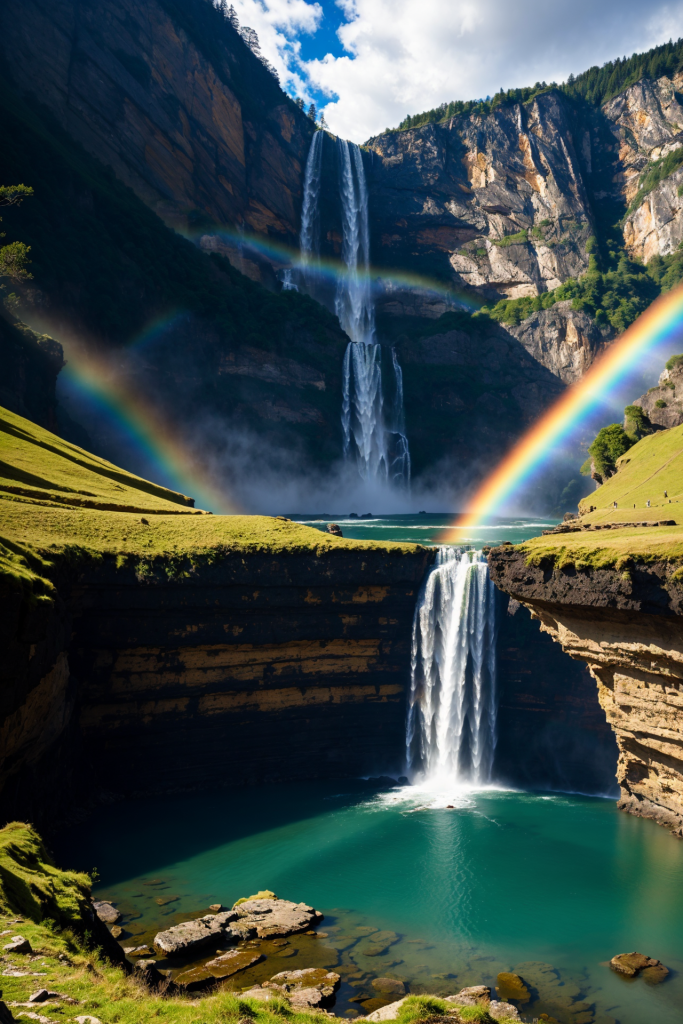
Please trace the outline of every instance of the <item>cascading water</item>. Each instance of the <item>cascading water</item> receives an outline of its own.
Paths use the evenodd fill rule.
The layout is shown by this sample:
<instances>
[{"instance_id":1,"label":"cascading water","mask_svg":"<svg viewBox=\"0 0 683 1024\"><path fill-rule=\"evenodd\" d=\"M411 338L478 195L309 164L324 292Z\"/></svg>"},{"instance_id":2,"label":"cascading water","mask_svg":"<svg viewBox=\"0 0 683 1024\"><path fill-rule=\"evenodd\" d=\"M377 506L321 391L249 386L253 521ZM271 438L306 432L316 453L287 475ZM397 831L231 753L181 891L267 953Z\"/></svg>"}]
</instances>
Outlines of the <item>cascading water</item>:
<instances>
[{"instance_id":1,"label":"cascading water","mask_svg":"<svg viewBox=\"0 0 683 1024\"><path fill-rule=\"evenodd\" d=\"M311 282L306 280L316 273L320 249L320 226L319 203L322 172L322 160L324 131L320 130L314 133L306 162L300 236L300 271L306 284Z\"/></svg>"},{"instance_id":2,"label":"cascading water","mask_svg":"<svg viewBox=\"0 0 683 1024\"><path fill-rule=\"evenodd\" d=\"M392 355L396 387L393 409L393 423L385 423L385 406L382 382L382 347L376 342L374 310L369 273L370 254L367 186L360 147L339 138L340 188L342 215L342 256L347 275L339 278L335 299L335 310L343 328L350 338L343 365L342 423L346 458L354 456L362 479L387 479L397 486L408 487L410 482L410 457L404 424L402 375L394 349Z\"/></svg>"},{"instance_id":3,"label":"cascading water","mask_svg":"<svg viewBox=\"0 0 683 1024\"><path fill-rule=\"evenodd\" d=\"M495 588L488 575L488 566L481 553L442 546L423 587L415 614L412 644L412 672L406 740L408 773L414 781L430 784L451 783L485 784L490 781L496 736Z\"/></svg>"}]
</instances>

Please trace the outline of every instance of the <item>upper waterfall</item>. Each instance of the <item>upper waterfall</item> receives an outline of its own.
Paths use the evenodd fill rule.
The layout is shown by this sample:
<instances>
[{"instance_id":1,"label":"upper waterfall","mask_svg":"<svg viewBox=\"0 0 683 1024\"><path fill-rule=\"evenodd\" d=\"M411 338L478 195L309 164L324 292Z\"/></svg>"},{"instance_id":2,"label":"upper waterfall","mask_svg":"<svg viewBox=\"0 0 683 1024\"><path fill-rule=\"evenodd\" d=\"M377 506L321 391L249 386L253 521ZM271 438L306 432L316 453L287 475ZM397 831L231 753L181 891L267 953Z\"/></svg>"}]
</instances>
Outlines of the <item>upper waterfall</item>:
<instances>
[{"instance_id":1,"label":"upper waterfall","mask_svg":"<svg viewBox=\"0 0 683 1024\"><path fill-rule=\"evenodd\" d=\"M495 588L489 577L487 563L480 553L442 546L424 585L415 613L412 644L412 670L406 740L408 770L415 780L426 782L485 784L490 781L496 737L496 656Z\"/></svg>"}]
</instances>

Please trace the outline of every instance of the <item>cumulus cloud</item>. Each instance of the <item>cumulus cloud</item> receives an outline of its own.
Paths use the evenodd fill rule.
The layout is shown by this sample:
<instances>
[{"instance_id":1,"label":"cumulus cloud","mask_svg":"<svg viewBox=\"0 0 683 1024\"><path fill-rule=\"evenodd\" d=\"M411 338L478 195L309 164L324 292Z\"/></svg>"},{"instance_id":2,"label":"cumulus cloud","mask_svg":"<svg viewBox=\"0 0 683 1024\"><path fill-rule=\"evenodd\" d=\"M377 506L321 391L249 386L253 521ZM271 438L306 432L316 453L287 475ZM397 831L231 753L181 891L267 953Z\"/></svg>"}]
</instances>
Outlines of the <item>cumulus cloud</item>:
<instances>
[{"instance_id":1,"label":"cumulus cloud","mask_svg":"<svg viewBox=\"0 0 683 1024\"><path fill-rule=\"evenodd\" d=\"M419 0L336 0L344 18L337 34L345 52L337 55L322 52L314 59L302 61L298 40L303 33L315 34L324 15L320 4L301 0L234 0L240 21L258 30L264 53L280 71L283 84L308 99L314 92L327 98L325 113L332 132L359 142L397 123L408 113L416 113L450 100L485 97L503 87L530 85L537 81L561 81L596 64L648 48L683 34L683 3L634 0L516 0Z\"/></svg>"}]
</instances>

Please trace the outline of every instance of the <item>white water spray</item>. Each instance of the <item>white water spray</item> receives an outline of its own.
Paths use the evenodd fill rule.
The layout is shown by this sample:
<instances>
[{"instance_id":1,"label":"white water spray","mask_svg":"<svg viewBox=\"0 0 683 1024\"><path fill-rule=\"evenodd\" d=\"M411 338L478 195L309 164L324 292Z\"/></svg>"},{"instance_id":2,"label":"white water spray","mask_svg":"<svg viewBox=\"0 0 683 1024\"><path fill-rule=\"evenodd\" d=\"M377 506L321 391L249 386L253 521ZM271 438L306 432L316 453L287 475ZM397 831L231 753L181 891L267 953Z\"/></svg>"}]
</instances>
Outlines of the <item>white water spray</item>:
<instances>
[{"instance_id":1,"label":"white water spray","mask_svg":"<svg viewBox=\"0 0 683 1024\"><path fill-rule=\"evenodd\" d=\"M308 274L316 272L320 249L320 226L319 203L322 173L322 159L324 131L319 130L314 133L306 162L300 236L300 267L305 281Z\"/></svg>"},{"instance_id":2,"label":"white water spray","mask_svg":"<svg viewBox=\"0 0 683 1024\"><path fill-rule=\"evenodd\" d=\"M488 575L488 566L481 553L442 546L423 587L415 614L412 645L412 673L406 736L408 773L414 781L433 786L459 784L481 785L490 782L496 736L495 588Z\"/></svg>"}]
</instances>

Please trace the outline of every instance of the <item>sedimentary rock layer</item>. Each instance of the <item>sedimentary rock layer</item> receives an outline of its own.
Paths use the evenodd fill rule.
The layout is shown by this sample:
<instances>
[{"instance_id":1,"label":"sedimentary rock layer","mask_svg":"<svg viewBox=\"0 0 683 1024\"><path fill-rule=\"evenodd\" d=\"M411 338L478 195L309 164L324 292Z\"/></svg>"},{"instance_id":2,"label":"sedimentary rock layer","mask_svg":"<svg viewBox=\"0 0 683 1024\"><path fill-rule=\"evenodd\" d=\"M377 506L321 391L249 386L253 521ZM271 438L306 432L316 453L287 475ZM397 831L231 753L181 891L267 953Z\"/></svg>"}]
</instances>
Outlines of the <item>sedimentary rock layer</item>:
<instances>
[{"instance_id":1,"label":"sedimentary rock layer","mask_svg":"<svg viewBox=\"0 0 683 1024\"><path fill-rule=\"evenodd\" d=\"M370 774L401 767L405 713L405 688L409 680L411 623L417 591L432 553L421 548L412 553L361 550L314 554L231 556L180 579L156 578L142 583L131 569L117 569L114 558L63 585L63 597L39 615L19 603L6 625L9 657L3 691L5 708L1 811L7 815L30 810L35 820L44 820L64 805L100 798L104 792L122 795L277 780Z\"/></svg>"},{"instance_id":2,"label":"sedimentary rock layer","mask_svg":"<svg viewBox=\"0 0 683 1024\"><path fill-rule=\"evenodd\" d=\"M615 734L619 750L617 776L621 791L620 808L657 821L683 837L683 585L666 564L586 571L527 565L524 552L503 547L491 550L489 561L492 578L498 587L529 607L541 622L541 628L550 634L572 658L584 661L597 682L600 702Z\"/></svg>"}]
</instances>

